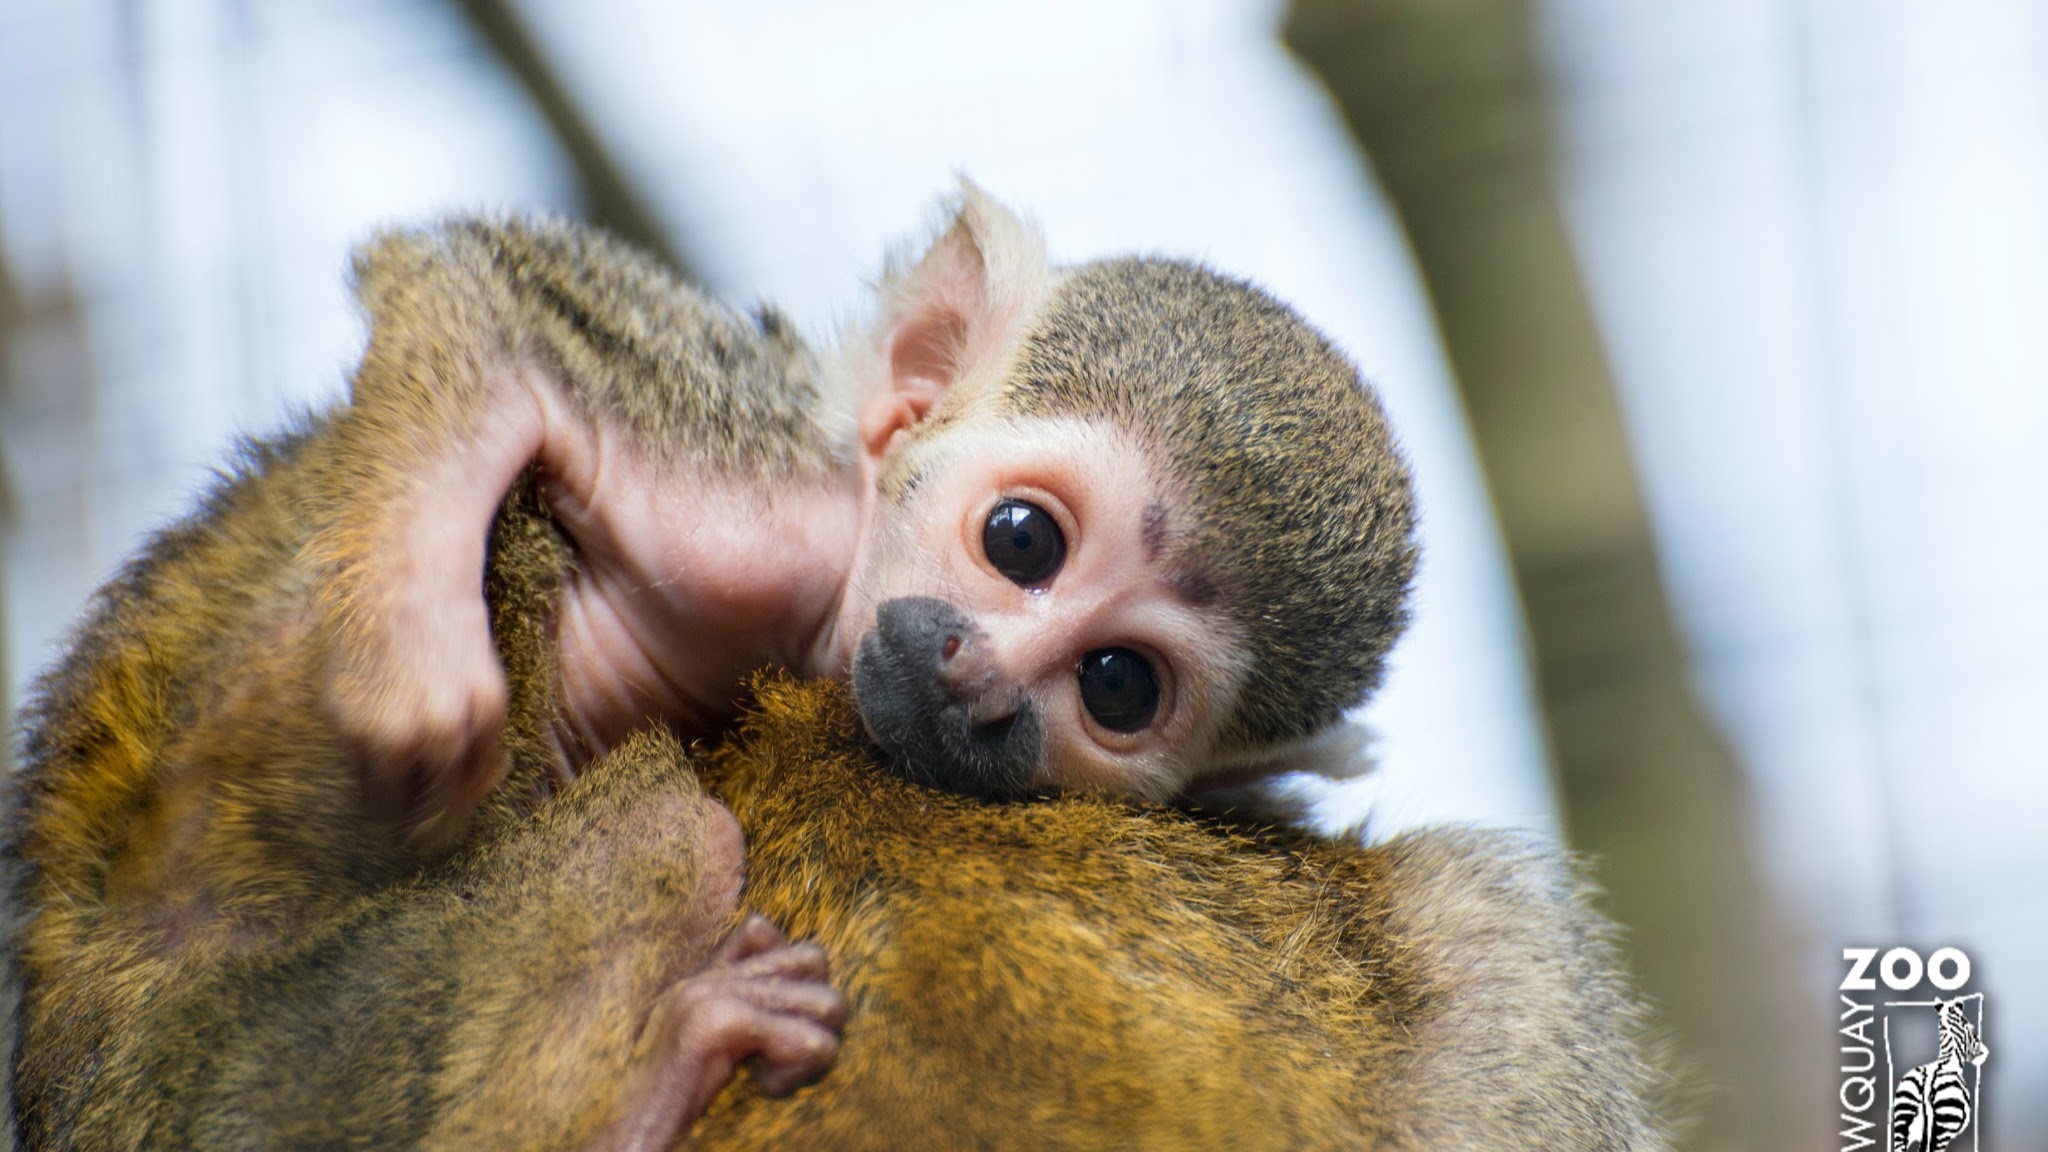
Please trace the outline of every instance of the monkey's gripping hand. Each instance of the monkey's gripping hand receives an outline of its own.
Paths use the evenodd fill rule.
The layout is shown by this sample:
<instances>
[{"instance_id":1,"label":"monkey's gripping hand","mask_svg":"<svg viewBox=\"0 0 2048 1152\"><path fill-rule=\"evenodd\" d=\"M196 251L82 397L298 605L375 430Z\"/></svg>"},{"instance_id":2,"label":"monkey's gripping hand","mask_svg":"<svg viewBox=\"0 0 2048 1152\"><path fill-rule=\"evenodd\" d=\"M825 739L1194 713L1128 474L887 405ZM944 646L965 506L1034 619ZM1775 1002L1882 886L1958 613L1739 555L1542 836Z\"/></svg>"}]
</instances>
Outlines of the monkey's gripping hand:
<instances>
[{"instance_id":1,"label":"monkey's gripping hand","mask_svg":"<svg viewBox=\"0 0 2048 1152\"><path fill-rule=\"evenodd\" d=\"M849 1002L828 980L826 953L815 943L790 944L766 918L754 914L736 928L705 969L673 986L656 1001L640 1039L632 1082L622 1095L623 1113L587 1146L593 1152L659 1152L676 1146L744 1060L751 1065L755 1087L765 1095L784 1096L821 1076L836 1057Z\"/></svg>"}]
</instances>

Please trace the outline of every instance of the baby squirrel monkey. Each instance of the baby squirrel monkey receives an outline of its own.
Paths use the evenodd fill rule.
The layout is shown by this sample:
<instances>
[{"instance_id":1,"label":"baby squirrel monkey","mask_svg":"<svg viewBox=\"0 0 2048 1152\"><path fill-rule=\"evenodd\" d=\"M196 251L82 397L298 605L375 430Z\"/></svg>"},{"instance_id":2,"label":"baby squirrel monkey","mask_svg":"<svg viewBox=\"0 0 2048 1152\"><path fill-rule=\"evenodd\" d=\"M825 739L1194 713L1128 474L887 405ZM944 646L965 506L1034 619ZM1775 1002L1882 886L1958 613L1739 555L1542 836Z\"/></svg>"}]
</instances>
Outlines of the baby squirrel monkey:
<instances>
[{"instance_id":1,"label":"baby squirrel monkey","mask_svg":"<svg viewBox=\"0 0 2048 1152\"><path fill-rule=\"evenodd\" d=\"M413 823L452 830L502 776L506 689L479 592L488 526L505 491L530 467L580 558L559 610L558 774L564 779L653 718L687 738L716 735L734 718L746 675L764 666L853 681L865 726L903 772L920 782L996 797L1056 786L1163 800L1215 775L1313 767L1315 742L1375 685L1403 613L1414 557L1410 484L1378 406L1350 363L1289 310L1253 287L1182 262L1134 258L1053 269L1034 229L969 185L941 236L919 260L884 277L879 323L830 360L813 359L771 310L747 318L689 298L645 258L589 234L509 221L468 221L380 238L356 262L372 336L338 432L354 442L328 496L332 515L307 550L332 661L325 706L379 796ZM696 331L663 331L646 319L680 307L703 318Z\"/></svg>"}]
</instances>

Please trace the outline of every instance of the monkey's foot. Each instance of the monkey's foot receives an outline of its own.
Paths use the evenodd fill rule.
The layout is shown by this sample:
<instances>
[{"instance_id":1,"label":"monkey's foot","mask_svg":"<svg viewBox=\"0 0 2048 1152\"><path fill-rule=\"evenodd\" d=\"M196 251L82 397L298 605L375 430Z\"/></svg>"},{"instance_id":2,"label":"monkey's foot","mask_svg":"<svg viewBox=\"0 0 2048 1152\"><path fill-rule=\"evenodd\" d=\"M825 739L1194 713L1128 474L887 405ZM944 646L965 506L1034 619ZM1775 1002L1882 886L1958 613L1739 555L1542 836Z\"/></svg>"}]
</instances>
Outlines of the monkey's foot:
<instances>
[{"instance_id":1,"label":"monkey's foot","mask_svg":"<svg viewBox=\"0 0 2048 1152\"><path fill-rule=\"evenodd\" d=\"M666 1149L682 1138L744 1060L750 1066L757 1089L771 1096L787 1095L823 1074L835 1058L849 1003L828 981L828 961L822 948L813 943L790 944L770 921L755 914L739 925L703 970L676 983L659 997L649 1015L621 1115L588 1146L606 1152Z\"/></svg>"}]
</instances>

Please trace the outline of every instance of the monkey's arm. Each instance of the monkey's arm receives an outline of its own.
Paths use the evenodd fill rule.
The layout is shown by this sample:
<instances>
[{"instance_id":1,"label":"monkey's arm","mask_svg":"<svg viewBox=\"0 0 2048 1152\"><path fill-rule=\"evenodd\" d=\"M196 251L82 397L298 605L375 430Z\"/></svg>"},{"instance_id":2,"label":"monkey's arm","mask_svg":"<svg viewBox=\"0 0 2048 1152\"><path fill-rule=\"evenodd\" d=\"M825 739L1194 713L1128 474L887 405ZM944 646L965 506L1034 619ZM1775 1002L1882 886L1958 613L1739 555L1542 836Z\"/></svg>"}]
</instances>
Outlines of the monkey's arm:
<instances>
[{"instance_id":1,"label":"monkey's arm","mask_svg":"<svg viewBox=\"0 0 2048 1152\"><path fill-rule=\"evenodd\" d=\"M814 474L833 453L810 354L773 313L743 315L709 302L644 256L590 230L544 221L458 219L427 230L389 233L357 253L355 283L371 329L348 405L334 420L334 450L313 479L311 518L322 526L305 550L331 664L323 704L387 806L413 816L466 812L501 776L506 761L496 739L506 708L505 679L493 655L479 590L487 528L501 498L521 471L534 465L550 507L594 569L616 560L632 587L662 586L672 574L661 567L675 507L631 521L612 515L621 489L639 500L717 475L755 486Z\"/></svg>"}]
</instances>

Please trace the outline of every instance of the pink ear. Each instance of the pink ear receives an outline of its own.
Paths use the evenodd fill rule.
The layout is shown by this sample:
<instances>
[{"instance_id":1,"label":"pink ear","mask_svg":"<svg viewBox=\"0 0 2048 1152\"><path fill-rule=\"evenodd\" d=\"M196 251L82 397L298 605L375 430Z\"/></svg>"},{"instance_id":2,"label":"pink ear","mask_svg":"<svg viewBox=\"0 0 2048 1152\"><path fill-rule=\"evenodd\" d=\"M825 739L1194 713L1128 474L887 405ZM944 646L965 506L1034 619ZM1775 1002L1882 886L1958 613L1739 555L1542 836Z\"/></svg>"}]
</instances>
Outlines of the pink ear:
<instances>
[{"instance_id":1,"label":"pink ear","mask_svg":"<svg viewBox=\"0 0 2048 1152\"><path fill-rule=\"evenodd\" d=\"M942 307L909 317L893 333L889 349L889 371L893 387L919 408L920 418L960 373L966 349L968 322L960 315Z\"/></svg>"},{"instance_id":2,"label":"pink ear","mask_svg":"<svg viewBox=\"0 0 2048 1152\"><path fill-rule=\"evenodd\" d=\"M885 281L881 346L885 378L869 403L878 410L863 425L903 426L923 419L960 379L982 360L1000 356L1022 317L1034 307L1047 282L1043 243L1032 228L972 185L963 182L960 199L944 232L912 266Z\"/></svg>"},{"instance_id":3,"label":"pink ear","mask_svg":"<svg viewBox=\"0 0 2048 1152\"><path fill-rule=\"evenodd\" d=\"M888 311L887 360L892 382L898 387L926 388L935 385L942 390L956 379L964 367L971 327L981 320L989 302L988 280L989 270L969 207L962 207L944 233L895 285Z\"/></svg>"},{"instance_id":4,"label":"pink ear","mask_svg":"<svg viewBox=\"0 0 2048 1152\"><path fill-rule=\"evenodd\" d=\"M986 296L983 287L985 268L968 230L957 220L921 261L892 288L883 335L884 377L862 406L859 432L862 441L874 455L885 451L896 434L923 421L966 369L971 316L980 314Z\"/></svg>"}]
</instances>

